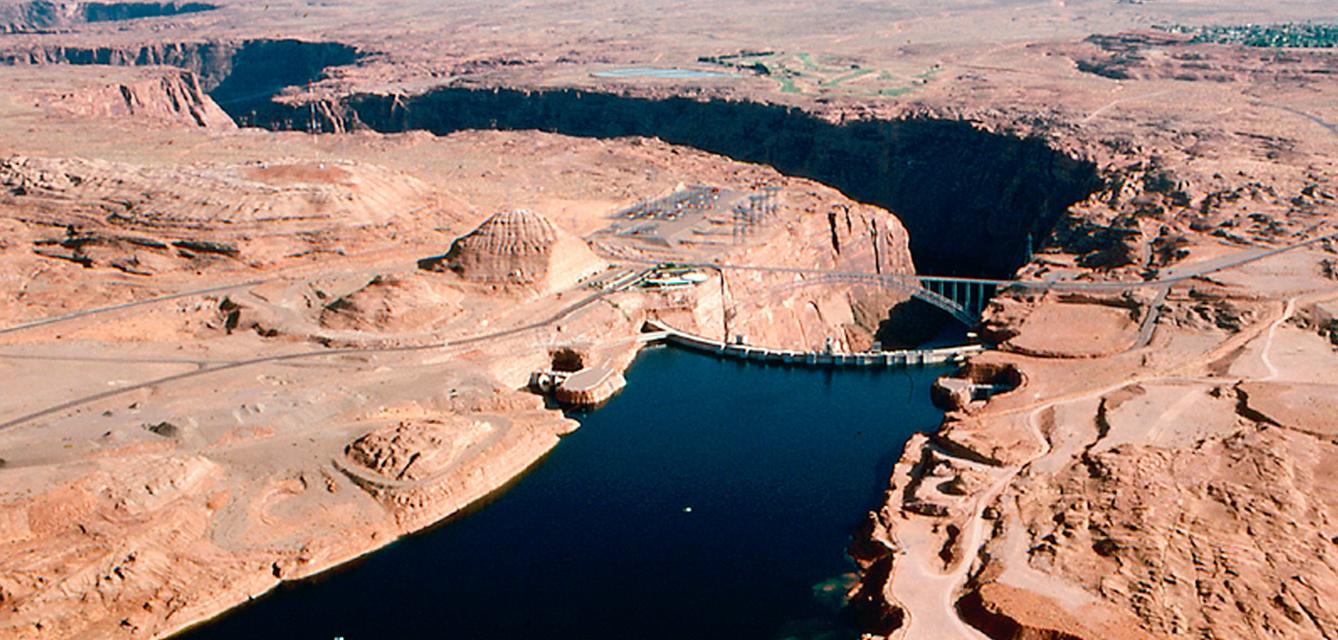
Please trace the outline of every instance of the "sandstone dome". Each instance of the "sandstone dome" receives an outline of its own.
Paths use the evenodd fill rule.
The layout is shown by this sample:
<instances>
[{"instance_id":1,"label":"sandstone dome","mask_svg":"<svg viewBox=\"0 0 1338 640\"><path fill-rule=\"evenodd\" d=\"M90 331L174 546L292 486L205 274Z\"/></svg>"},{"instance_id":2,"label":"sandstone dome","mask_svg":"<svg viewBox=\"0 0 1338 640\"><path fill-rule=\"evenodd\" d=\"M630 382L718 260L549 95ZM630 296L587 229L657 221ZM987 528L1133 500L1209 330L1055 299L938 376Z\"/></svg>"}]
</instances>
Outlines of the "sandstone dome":
<instances>
[{"instance_id":1,"label":"sandstone dome","mask_svg":"<svg viewBox=\"0 0 1338 640\"><path fill-rule=\"evenodd\" d=\"M573 285L583 277L597 272L605 266L583 241L564 232L540 214L524 209L494 214L471 232L457 239L441 261L443 266L457 273L468 281L495 284L532 286L541 290L550 291Z\"/></svg>"}]
</instances>

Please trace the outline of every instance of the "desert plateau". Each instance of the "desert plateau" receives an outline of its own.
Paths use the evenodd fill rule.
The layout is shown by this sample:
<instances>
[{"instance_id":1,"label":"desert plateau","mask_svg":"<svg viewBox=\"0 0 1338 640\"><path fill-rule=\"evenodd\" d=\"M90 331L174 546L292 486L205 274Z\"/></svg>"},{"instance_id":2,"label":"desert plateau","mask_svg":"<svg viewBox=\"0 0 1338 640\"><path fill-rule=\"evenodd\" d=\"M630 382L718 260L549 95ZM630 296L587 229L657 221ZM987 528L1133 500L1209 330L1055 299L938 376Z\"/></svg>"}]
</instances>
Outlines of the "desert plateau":
<instances>
[{"instance_id":1,"label":"desert plateau","mask_svg":"<svg viewBox=\"0 0 1338 640\"><path fill-rule=\"evenodd\" d=\"M1210 0L522 1L211 0L207 2L0 0L0 638L760 638L932 640L1338 639L1338 4L1317 0L1244 4Z\"/></svg>"}]
</instances>

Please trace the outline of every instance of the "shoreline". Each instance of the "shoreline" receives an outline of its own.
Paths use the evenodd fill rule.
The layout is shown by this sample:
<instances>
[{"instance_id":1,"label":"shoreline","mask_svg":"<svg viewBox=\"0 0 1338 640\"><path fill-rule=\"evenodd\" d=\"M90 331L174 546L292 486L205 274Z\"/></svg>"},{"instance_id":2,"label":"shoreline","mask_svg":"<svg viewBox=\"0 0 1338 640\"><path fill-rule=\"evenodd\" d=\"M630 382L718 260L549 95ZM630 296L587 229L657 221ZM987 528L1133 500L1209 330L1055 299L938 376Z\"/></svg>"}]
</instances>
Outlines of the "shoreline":
<instances>
[{"instance_id":1,"label":"shoreline","mask_svg":"<svg viewBox=\"0 0 1338 640\"><path fill-rule=\"evenodd\" d=\"M351 564L406 538L429 533L436 528L450 525L453 520L488 506L493 501L500 498L546 459L561 442L561 438L580 429L579 425L557 436L531 458L520 460L503 470L494 472L490 483L478 485L472 492L444 509L439 517L392 536L373 546L329 559L319 564L308 565L290 577L277 578L259 592L248 594L244 599L210 613L204 613L163 633L152 636L155 640L173 637L222 619L253 601L262 599L286 584L297 584L329 574L334 574Z\"/></svg>"},{"instance_id":2,"label":"shoreline","mask_svg":"<svg viewBox=\"0 0 1338 640\"><path fill-rule=\"evenodd\" d=\"M458 519L487 508L496 501L505 498L506 494L546 461L566 436L579 431L579 426L559 436L530 463L520 467L514 475L496 474L501 483L448 511L438 519L429 521L387 539L372 547L337 558L332 558L318 565L307 564L300 573L289 574L267 586L261 591L215 613L201 616L177 626L170 631L153 637L158 638L173 637L227 618L254 601L263 600L285 585L300 586L304 581L319 580L324 576L333 576L394 543L414 537L428 535L442 527L452 526ZM629 366L624 373L634 365L643 351L665 349L706 357L713 361L722 363L739 362L734 359L664 342L642 342L629 362ZM846 559L852 562L851 569L857 569L856 559L846 548L838 546ZM926 437L926 432L916 431L902 447L908 446L918 438ZM875 507L879 499L875 495L861 510ZM854 528L847 533L852 540L859 532ZM595 411L600 409L591 410L572 408L576 412ZM927 396L922 400L926 404L930 403Z\"/></svg>"}]
</instances>

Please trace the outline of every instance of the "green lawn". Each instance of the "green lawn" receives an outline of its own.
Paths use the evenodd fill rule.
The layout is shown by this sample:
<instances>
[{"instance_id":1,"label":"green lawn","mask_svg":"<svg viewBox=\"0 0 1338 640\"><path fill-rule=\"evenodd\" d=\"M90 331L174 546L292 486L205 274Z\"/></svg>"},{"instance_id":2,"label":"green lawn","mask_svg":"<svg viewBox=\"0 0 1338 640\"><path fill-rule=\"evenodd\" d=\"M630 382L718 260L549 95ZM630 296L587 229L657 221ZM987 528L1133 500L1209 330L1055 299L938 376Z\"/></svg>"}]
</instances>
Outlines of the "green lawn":
<instances>
[{"instance_id":1,"label":"green lawn","mask_svg":"<svg viewBox=\"0 0 1338 640\"><path fill-rule=\"evenodd\" d=\"M781 94L836 94L877 98L892 98L904 95L934 80L941 68L937 65L909 77L895 75L887 69L853 64L838 67L821 64L821 57L808 52L746 51L729 54L698 57L699 61L751 72L775 81ZM860 79L864 80L853 87L846 85Z\"/></svg>"},{"instance_id":2,"label":"green lawn","mask_svg":"<svg viewBox=\"0 0 1338 640\"><path fill-rule=\"evenodd\" d=\"M820 82L820 86L831 88L835 88L848 81L874 73L874 69L858 69L849 73Z\"/></svg>"}]
</instances>

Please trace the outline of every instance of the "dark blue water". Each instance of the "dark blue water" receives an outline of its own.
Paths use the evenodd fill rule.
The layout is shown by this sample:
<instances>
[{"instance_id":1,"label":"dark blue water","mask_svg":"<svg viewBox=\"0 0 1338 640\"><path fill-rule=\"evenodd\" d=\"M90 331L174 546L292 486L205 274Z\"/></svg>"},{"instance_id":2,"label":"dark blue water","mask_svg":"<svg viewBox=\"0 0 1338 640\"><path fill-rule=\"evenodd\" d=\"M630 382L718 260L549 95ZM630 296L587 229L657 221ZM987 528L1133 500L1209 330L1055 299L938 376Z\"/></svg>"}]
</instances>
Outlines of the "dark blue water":
<instances>
[{"instance_id":1,"label":"dark blue water","mask_svg":"<svg viewBox=\"0 0 1338 640\"><path fill-rule=\"evenodd\" d=\"M642 354L628 375L628 388L602 409L578 417L583 425L529 474L490 504L427 532L399 541L350 567L279 590L185 636L192 639L313 638L580 639L853 638L838 609L853 566L844 553L850 534L879 498L904 443L913 432L934 429L942 415L929 403L928 385L947 368L830 371L749 365L658 347Z\"/></svg>"}]
</instances>

